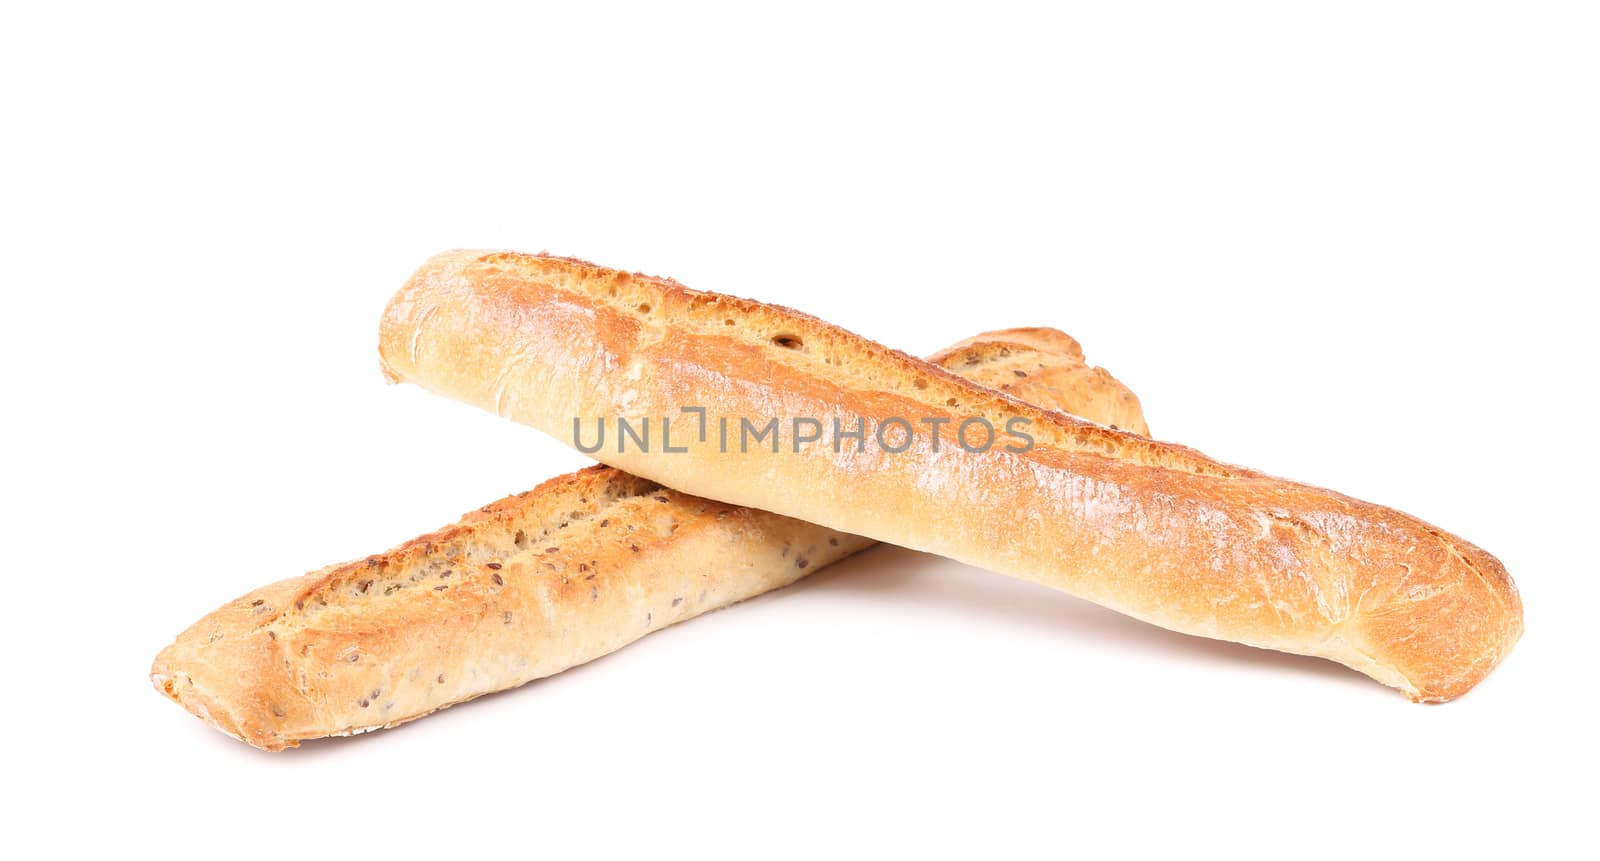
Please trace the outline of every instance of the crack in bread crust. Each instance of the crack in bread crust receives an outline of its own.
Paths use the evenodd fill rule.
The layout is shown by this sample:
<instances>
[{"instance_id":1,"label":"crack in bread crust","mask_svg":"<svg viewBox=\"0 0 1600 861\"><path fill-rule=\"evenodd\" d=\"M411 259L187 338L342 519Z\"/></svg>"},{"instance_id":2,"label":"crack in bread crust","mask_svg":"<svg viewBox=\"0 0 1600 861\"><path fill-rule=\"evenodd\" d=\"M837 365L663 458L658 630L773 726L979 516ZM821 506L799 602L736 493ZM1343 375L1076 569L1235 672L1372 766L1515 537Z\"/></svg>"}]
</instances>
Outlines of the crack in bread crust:
<instances>
[{"instance_id":1,"label":"crack in bread crust","mask_svg":"<svg viewBox=\"0 0 1600 861\"><path fill-rule=\"evenodd\" d=\"M500 252L472 256L466 264L474 269L471 288L501 308L532 300L528 277L535 277L540 287L565 293L574 301L603 304L629 334L622 351L632 358L648 352L650 346L664 341L669 323L679 341L691 331L712 338L733 338L749 346L762 348L765 361L915 399L930 412L952 406L967 416L980 416L1001 427L1012 417L1026 418L1045 432L1040 444L1072 452L1111 456L1173 470L1225 477L1249 472L1221 464L1183 447L1114 431L1074 416L1039 408L1001 391L1002 403L994 403L994 392L936 365L925 363L790 308L690 289L671 279L612 270L573 258ZM766 349L778 343L783 349Z\"/></svg>"}]
</instances>

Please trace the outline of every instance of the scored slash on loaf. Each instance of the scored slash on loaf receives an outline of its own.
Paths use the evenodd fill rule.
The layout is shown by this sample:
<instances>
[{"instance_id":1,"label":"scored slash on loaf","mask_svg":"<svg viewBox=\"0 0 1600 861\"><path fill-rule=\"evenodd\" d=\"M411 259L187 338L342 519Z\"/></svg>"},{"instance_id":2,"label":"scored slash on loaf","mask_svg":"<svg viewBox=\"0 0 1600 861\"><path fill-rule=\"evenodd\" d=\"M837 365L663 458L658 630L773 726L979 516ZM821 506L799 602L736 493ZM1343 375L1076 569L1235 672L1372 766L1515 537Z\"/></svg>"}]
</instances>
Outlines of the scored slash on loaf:
<instances>
[{"instance_id":1,"label":"scored slash on loaf","mask_svg":"<svg viewBox=\"0 0 1600 861\"><path fill-rule=\"evenodd\" d=\"M1043 410L798 312L564 258L491 251L454 251L433 258L395 295L380 324L380 353L386 374L543 430L570 445L575 417L676 417L684 406L702 406L713 416L811 416L876 426L892 417L983 418L997 428L1019 419L1036 443L1030 450L934 448L923 435L904 453L825 446L730 454L691 439L684 454L605 447L593 455L607 464L687 493L774 512L1043 583L1172 630L1339 661L1421 701L1451 700L1473 687L1505 657L1523 630L1520 596L1501 563L1482 549L1410 515L1329 491L1215 461L1194 451Z\"/></svg>"},{"instance_id":2,"label":"scored slash on loaf","mask_svg":"<svg viewBox=\"0 0 1600 861\"><path fill-rule=\"evenodd\" d=\"M464 700L517 686L607 654L655 630L793 582L873 543L862 538L762 511L692 497L609 467L592 467L483 507L457 523L379 554L276 583L233 600L193 625L158 655L150 675L158 690L222 731L265 750L281 750L307 739L357 733L403 723ZM1086 365L1076 340L1049 328L989 332L943 351L931 360L962 375L1044 405L1147 433L1137 398L1103 370Z\"/></svg>"}]
</instances>

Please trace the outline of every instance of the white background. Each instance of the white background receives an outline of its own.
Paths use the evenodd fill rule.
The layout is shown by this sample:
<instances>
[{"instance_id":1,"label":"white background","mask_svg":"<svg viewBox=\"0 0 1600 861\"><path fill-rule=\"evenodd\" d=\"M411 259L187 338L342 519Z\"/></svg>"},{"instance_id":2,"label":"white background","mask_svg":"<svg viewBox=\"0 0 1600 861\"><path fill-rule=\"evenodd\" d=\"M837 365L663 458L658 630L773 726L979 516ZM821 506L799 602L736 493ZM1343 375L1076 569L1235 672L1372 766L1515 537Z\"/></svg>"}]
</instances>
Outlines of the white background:
<instances>
[{"instance_id":1,"label":"white background","mask_svg":"<svg viewBox=\"0 0 1600 861\"><path fill-rule=\"evenodd\" d=\"M1273 857L1592 849L1594 786L1594 292L1600 285L1600 35L1591 4L1386 3L952 6L686 10L385 9L126 5L5 13L0 25L5 412L7 843L274 857L390 852L455 857L860 855L998 857L1160 851ZM1169 634L1042 588L898 549L877 549L782 592L670 629L591 665L388 732L268 756L218 734L152 692L145 674L155 651L213 606L271 580L383 549L584 461L538 433L378 377L376 324L384 300L429 254L458 245L548 250L798 308L917 354L991 327L1056 325L1139 394L1158 438L1411 511L1497 553L1523 588L1528 634L1502 667L1461 702L1426 708L1341 667Z\"/></svg>"}]
</instances>

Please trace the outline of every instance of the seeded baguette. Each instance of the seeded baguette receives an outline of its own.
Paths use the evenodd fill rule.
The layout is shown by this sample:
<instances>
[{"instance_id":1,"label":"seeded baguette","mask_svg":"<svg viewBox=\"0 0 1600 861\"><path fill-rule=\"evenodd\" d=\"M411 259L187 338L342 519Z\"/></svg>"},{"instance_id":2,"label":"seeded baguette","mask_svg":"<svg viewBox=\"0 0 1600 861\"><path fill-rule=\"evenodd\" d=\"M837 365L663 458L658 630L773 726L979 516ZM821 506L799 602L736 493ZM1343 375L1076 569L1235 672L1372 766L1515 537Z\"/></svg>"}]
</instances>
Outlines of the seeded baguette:
<instances>
[{"instance_id":1,"label":"seeded baguette","mask_svg":"<svg viewBox=\"0 0 1600 861\"><path fill-rule=\"evenodd\" d=\"M722 453L714 441L685 440L685 454L607 446L593 455L604 462L685 492L778 513L1046 584L1175 631L1339 661L1421 701L1444 701L1464 694L1503 660L1523 630L1520 596L1501 563L1484 550L1414 517L1351 497L1215 461L1195 451L1038 409L794 310L687 289L674 281L611 270L573 259L502 252L456 251L434 257L395 295L381 321L380 354L386 374L543 430L571 445L576 417L674 417L690 404L725 417L807 416L876 428L890 417L984 418L996 427L1023 420L1036 444L1024 452L997 445L975 453L919 435L905 452L813 445L798 451Z\"/></svg>"},{"instance_id":2,"label":"seeded baguette","mask_svg":"<svg viewBox=\"0 0 1600 861\"><path fill-rule=\"evenodd\" d=\"M218 729L265 750L280 750L310 738L353 734L409 721L452 704L531 681L602 656L660 628L791 583L873 543L868 540L757 510L692 497L606 466L556 478L467 515L460 522L381 554L326 568L252 592L210 614L180 635L154 662L151 678L157 689ZM943 351L932 360L980 382L1007 387L1018 396L1147 433L1136 397L1103 370L1085 365L1078 342L1056 330L1036 328L987 333Z\"/></svg>"}]
</instances>

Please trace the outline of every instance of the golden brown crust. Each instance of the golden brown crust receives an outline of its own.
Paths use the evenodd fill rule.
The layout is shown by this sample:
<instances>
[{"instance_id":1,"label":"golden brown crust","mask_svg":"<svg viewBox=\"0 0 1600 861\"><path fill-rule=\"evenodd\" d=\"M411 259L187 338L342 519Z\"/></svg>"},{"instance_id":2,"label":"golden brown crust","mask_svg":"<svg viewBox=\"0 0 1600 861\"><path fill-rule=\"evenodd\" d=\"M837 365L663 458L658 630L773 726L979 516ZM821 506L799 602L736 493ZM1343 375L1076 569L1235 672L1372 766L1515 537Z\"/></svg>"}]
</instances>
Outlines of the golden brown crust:
<instances>
[{"instance_id":1,"label":"golden brown crust","mask_svg":"<svg viewBox=\"0 0 1600 861\"><path fill-rule=\"evenodd\" d=\"M251 593L208 615L158 655L151 676L157 689L224 732L267 750L281 750L309 738L357 733L402 723L455 703L540 678L602 655L672 623L788 583L871 542L764 512L690 497L604 466L560 477L467 515L460 522L364 560L337 565Z\"/></svg>"},{"instance_id":2,"label":"golden brown crust","mask_svg":"<svg viewBox=\"0 0 1600 861\"><path fill-rule=\"evenodd\" d=\"M798 312L685 288L669 280L624 273L565 258L463 250L437 256L399 291L383 318L379 348L387 375L496 412L571 442L574 418L675 416L684 405L704 406L713 417L815 416L874 426L891 415L1024 422L1036 444L1029 451L934 449L925 436L904 453L835 451L829 446L732 456L691 440L687 454L603 449L594 455L606 463L692 493L757 507L1042 582L1174 630L1341 661L1420 700L1447 700L1467 691L1502 659L1522 631L1521 599L1501 564L1486 552L1405 513L1215 461L1193 451L1042 410Z\"/></svg>"},{"instance_id":3,"label":"golden brown crust","mask_svg":"<svg viewBox=\"0 0 1600 861\"><path fill-rule=\"evenodd\" d=\"M1057 329L1034 327L992 331L964 340L930 357L927 361L980 384L994 388L1029 404L1060 410L1117 429L1149 437L1138 397L1103 369L1085 364L1079 342ZM1100 413L1095 418L1058 405L1089 397Z\"/></svg>"},{"instance_id":4,"label":"golden brown crust","mask_svg":"<svg viewBox=\"0 0 1600 861\"><path fill-rule=\"evenodd\" d=\"M865 539L760 511L694 498L605 466L559 477L470 513L457 523L383 553L273 584L229 603L196 623L156 657L151 676L157 689L218 729L265 750L280 750L310 738L350 734L403 723L458 702L530 681L600 656L664 626L787 584L872 543ZM1042 402L1104 422L1127 416L1132 395L1116 383L1087 378L1077 343L1055 330L1032 330L1040 340L1025 352L1043 386ZM963 362L960 370L976 379L1003 382L1015 378L1005 361ZM963 344L998 358L1014 349L981 336Z\"/></svg>"}]
</instances>

